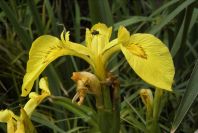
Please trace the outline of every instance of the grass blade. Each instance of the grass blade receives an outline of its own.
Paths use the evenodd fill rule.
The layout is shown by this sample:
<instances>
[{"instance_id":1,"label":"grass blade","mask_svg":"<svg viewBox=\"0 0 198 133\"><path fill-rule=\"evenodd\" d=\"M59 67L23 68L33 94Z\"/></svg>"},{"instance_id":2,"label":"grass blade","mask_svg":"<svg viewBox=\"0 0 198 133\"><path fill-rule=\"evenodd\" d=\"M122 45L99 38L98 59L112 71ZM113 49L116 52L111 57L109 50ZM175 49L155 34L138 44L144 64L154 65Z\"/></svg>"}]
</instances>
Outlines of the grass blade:
<instances>
[{"instance_id":1,"label":"grass blade","mask_svg":"<svg viewBox=\"0 0 198 133\"><path fill-rule=\"evenodd\" d=\"M182 99L178 109L176 113L176 115L173 122L171 130L171 133L174 133L177 129L178 127L181 123L184 117L192 104L195 100L196 96L197 98L198 92L197 90L198 86L197 82L198 76L198 62L197 60L193 71L191 76L185 93Z\"/></svg>"},{"instance_id":2,"label":"grass blade","mask_svg":"<svg viewBox=\"0 0 198 133\"><path fill-rule=\"evenodd\" d=\"M59 105L75 114L85 119L84 120L85 122L86 120L89 124L95 126L93 127L97 127L96 116L95 112L92 109L82 105L83 106L79 106L73 103L72 103L70 99L63 97L65 98L61 97L63 98L59 97L54 97L53 99L53 103L57 105Z\"/></svg>"},{"instance_id":3,"label":"grass blade","mask_svg":"<svg viewBox=\"0 0 198 133\"><path fill-rule=\"evenodd\" d=\"M40 17L41 18L39 15L36 5L33 0L28 0L28 4L31 12L34 20L34 24L36 25L38 32L38 33L43 34L44 33L43 30L44 32L43 27Z\"/></svg>"},{"instance_id":4,"label":"grass blade","mask_svg":"<svg viewBox=\"0 0 198 133\"><path fill-rule=\"evenodd\" d=\"M53 9L49 1L50 0L46 0L44 1L49 17L51 21L52 29L52 30L54 34L58 35L58 31L57 24Z\"/></svg>"},{"instance_id":5,"label":"grass blade","mask_svg":"<svg viewBox=\"0 0 198 133\"><path fill-rule=\"evenodd\" d=\"M90 15L92 20L92 24L99 23L97 22L102 22L108 25L109 26L111 26L113 23L113 19L111 11L109 5L108 0L90 0L88 1L89 5Z\"/></svg>"},{"instance_id":6,"label":"grass blade","mask_svg":"<svg viewBox=\"0 0 198 133\"><path fill-rule=\"evenodd\" d=\"M0 0L0 7L5 13L11 24L12 24L18 35L21 39L25 48L28 49L29 49L32 41L33 40L29 37L31 36L28 36L27 32L23 29L17 20L16 16L15 16L13 11L12 10L4 0Z\"/></svg>"},{"instance_id":7,"label":"grass blade","mask_svg":"<svg viewBox=\"0 0 198 133\"><path fill-rule=\"evenodd\" d=\"M178 33L175 40L172 48L171 49L171 53L172 57L174 57L180 48L182 43L183 38L182 40L182 38L184 31L185 19L184 19Z\"/></svg>"},{"instance_id":8,"label":"grass blade","mask_svg":"<svg viewBox=\"0 0 198 133\"><path fill-rule=\"evenodd\" d=\"M165 9L166 9L172 5L178 2L180 0L174 0L169 2L168 2L164 4L159 8L153 12L150 16L151 17L155 16L156 15L161 13L159 12L161 12Z\"/></svg>"},{"instance_id":9,"label":"grass blade","mask_svg":"<svg viewBox=\"0 0 198 133\"><path fill-rule=\"evenodd\" d=\"M55 131L53 132L66 133L65 131L60 128L56 125L55 125L53 120L51 117L51 121L49 117L45 115L35 111L33 114L33 115L31 119L36 122L42 125L43 127L43 125L49 127L47 128L51 128L51 129Z\"/></svg>"},{"instance_id":10,"label":"grass blade","mask_svg":"<svg viewBox=\"0 0 198 133\"><path fill-rule=\"evenodd\" d=\"M161 20L161 23L155 26L151 29L149 33L154 34L156 34L158 32L167 24L175 17L184 9L194 2L196 1L194 0L189 0L185 1L180 5L173 11L167 16L163 18L165 19Z\"/></svg>"},{"instance_id":11,"label":"grass blade","mask_svg":"<svg viewBox=\"0 0 198 133\"><path fill-rule=\"evenodd\" d=\"M128 19L124 20L123 20L114 24L114 29L115 31L118 30L118 29L120 25L127 26L138 23L138 22L142 22L149 21L152 19L148 17L138 16L134 16Z\"/></svg>"}]
</instances>

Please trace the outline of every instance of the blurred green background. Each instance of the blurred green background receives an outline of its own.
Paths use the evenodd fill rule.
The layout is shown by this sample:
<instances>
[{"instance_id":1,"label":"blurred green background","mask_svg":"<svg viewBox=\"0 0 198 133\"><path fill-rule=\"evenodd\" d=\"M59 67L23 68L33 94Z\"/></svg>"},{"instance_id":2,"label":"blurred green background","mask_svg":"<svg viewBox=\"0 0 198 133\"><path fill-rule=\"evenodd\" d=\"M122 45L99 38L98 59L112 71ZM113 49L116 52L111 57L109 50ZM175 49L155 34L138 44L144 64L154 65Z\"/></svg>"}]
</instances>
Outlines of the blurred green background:
<instances>
[{"instance_id":1,"label":"blurred green background","mask_svg":"<svg viewBox=\"0 0 198 133\"><path fill-rule=\"evenodd\" d=\"M193 133L198 127L198 98L196 98L198 93L198 84L196 80L198 77L198 65L195 66L198 55L198 2L195 0L0 0L0 109L8 108L16 112L20 109L19 105L23 105L27 98L20 98L22 81L25 73L28 54L32 41L41 35L48 34L59 37L64 27L70 31L70 40L84 44L85 31L86 27L90 28L94 23L103 22L109 26L113 26L113 38L117 36L117 31L120 25L124 25L132 33L150 33L160 38L169 48L174 60L176 73L172 93L165 93L163 100L163 108L159 121L163 132L170 132L171 127L180 126L177 131L179 133ZM65 104L53 103L48 100L39 106L32 116L32 121L39 132L52 132L56 133L61 132L72 133L91 132L91 128L89 123L90 119L89 114L83 115L79 113L78 107L73 107L68 98L72 98L75 92L75 86L73 82L70 78L73 71L80 71L90 69L87 63L75 57L66 56L60 58L47 68L43 74L48 76L52 94L56 96L65 96ZM119 78L121 82L121 116L120 120L122 133L126 133L131 132L138 133L142 132L145 125L145 108L139 96L139 88L143 87L152 89L152 87L145 83L135 74L126 61L121 53L117 53L109 62L109 70L115 73ZM85 105L91 106L94 104L92 96L87 96ZM0 132L6 132L6 124L0 123ZM33 88L38 91L38 80ZM189 108L192 103L193 105Z\"/></svg>"}]
</instances>

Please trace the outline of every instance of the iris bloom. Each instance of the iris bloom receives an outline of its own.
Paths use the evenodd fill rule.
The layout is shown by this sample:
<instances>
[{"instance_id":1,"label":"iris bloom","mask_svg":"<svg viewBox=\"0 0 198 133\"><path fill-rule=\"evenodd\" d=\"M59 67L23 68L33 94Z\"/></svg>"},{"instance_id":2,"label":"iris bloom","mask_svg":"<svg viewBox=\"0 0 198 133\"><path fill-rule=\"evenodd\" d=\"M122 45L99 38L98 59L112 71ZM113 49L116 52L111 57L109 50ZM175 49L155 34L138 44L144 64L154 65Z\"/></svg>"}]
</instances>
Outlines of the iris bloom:
<instances>
[{"instance_id":1,"label":"iris bloom","mask_svg":"<svg viewBox=\"0 0 198 133\"><path fill-rule=\"evenodd\" d=\"M34 82L42 72L49 64L60 56L69 55L80 57L90 64L94 72L100 80L105 80L106 70L106 66L109 58L117 51L121 50L129 64L134 70L143 80L152 85L158 88L167 90L171 92L172 81L173 83L174 69L173 62L170 53L168 49L159 39L154 36L150 34L132 34L131 37L129 33L122 25L119 29L117 38L111 41L110 40L112 30L111 26L109 29L105 24L98 23L90 29L86 29L85 45L78 44L70 41L69 38L69 32L62 32L61 39L50 35L45 35L41 36L34 41L30 50L29 55L29 59L27 65L27 70L23 80L22 91L22 96L27 96L31 90Z\"/></svg>"},{"instance_id":2,"label":"iris bloom","mask_svg":"<svg viewBox=\"0 0 198 133\"><path fill-rule=\"evenodd\" d=\"M41 94L39 96L39 94L35 92L31 92L29 95L29 100L25 105L20 111L20 116L15 115L12 111L7 109L5 110L1 110L0 113L0 122L8 123L7 124L7 132L10 133L36 133L36 131L30 119L32 113L35 109L42 101L45 98L50 95L50 92L48 86L47 79L45 78L41 78L40 83L39 81L39 86L41 90Z\"/></svg>"}]
</instances>

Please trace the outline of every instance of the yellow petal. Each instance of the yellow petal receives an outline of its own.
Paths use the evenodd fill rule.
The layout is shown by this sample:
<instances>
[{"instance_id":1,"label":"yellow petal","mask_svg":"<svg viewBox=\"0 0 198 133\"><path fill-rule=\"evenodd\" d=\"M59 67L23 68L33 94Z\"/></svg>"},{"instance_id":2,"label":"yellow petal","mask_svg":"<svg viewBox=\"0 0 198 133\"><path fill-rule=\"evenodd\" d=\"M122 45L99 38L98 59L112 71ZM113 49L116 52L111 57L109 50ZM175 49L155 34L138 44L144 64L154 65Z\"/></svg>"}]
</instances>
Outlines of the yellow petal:
<instances>
[{"instance_id":1,"label":"yellow petal","mask_svg":"<svg viewBox=\"0 0 198 133\"><path fill-rule=\"evenodd\" d=\"M37 95L32 96L34 95L31 95L30 100L25 104L24 109L26 112L28 116L31 116L32 113L35 109L42 101L42 100L48 96L50 96L48 94L44 93L40 95L35 96ZM29 94L34 94L32 92Z\"/></svg>"},{"instance_id":2,"label":"yellow petal","mask_svg":"<svg viewBox=\"0 0 198 133\"><path fill-rule=\"evenodd\" d=\"M17 117L11 110L5 109L7 110L1 110L0 113L0 122L6 122L4 123L8 122L11 118L13 118L17 119Z\"/></svg>"},{"instance_id":3,"label":"yellow petal","mask_svg":"<svg viewBox=\"0 0 198 133\"><path fill-rule=\"evenodd\" d=\"M90 48L91 48L91 42L93 37L90 30L87 28L86 27L86 31L85 42L87 47Z\"/></svg>"},{"instance_id":4,"label":"yellow petal","mask_svg":"<svg viewBox=\"0 0 198 133\"><path fill-rule=\"evenodd\" d=\"M38 38L33 42L29 55L29 59L27 63L26 73L23 80L22 91L21 97L22 96L27 96L31 90L35 80L36 80L41 73L47 66L47 65L53 61L57 58L64 55L72 55L80 57L84 59L90 63L88 57L80 54L72 50L62 43L58 38L49 35L45 35Z\"/></svg>"},{"instance_id":5,"label":"yellow petal","mask_svg":"<svg viewBox=\"0 0 198 133\"><path fill-rule=\"evenodd\" d=\"M24 124L22 120L18 120L20 121L17 121L17 127L15 133L25 133L25 129Z\"/></svg>"},{"instance_id":6,"label":"yellow petal","mask_svg":"<svg viewBox=\"0 0 198 133\"><path fill-rule=\"evenodd\" d=\"M109 40L111 36L112 31L112 27L108 28L105 24L99 23L97 24L96 24L91 28L91 32L94 36L95 33L93 32L98 31L99 36L100 35L104 35L106 38L107 39Z\"/></svg>"},{"instance_id":7,"label":"yellow petal","mask_svg":"<svg viewBox=\"0 0 198 133\"><path fill-rule=\"evenodd\" d=\"M46 94L51 95L49 88L48 81L47 77L43 77L42 79L41 77L39 84L39 88L43 90L42 93L48 93Z\"/></svg>"},{"instance_id":8,"label":"yellow petal","mask_svg":"<svg viewBox=\"0 0 198 133\"><path fill-rule=\"evenodd\" d=\"M47 79L48 78L41 78L39 84L40 89L42 89L41 95L40 95L35 92L31 92L29 95L30 100L25 104L24 109L28 116L30 117L32 113L35 109L45 98L51 94L49 90Z\"/></svg>"},{"instance_id":9,"label":"yellow petal","mask_svg":"<svg viewBox=\"0 0 198 133\"><path fill-rule=\"evenodd\" d=\"M114 55L114 53L120 51L120 43L118 43L118 39L116 39L112 40L108 45L106 45L102 52L102 57L105 65L109 60L111 56L112 58L112 55Z\"/></svg>"},{"instance_id":10,"label":"yellow petal","mask_svg":"<svg viewBox=\"0 0 198 133\"><path fill-rule=\"evenodd\" d=\"M15 133L36 133L36 130L31 121L29 116L27 115L26 111L22 108L21 107L20 114L20 118L17 122L17 129Z\"/></svg>"},{"instance_id":11,"label":"yellow petal","mask_svg":"<svg viewBox=\"0 0 198 133\"><path fill-rule=\"evenodd\" d=\"M67 32L65 30L62 32L60 37L61 37L61 41L66 44L69 41L69 36L70 36L70 34L69 31ZM66 32L66 33L65 33Z\"/></svg>"},{"instance_id":12,"label":"yellow petal","mask_svg":"<svg viewBox=\"0 0 198 133\"><path fill-rule=\"evenodd\" d=\"M130 34L125 27L121 26L120 25L118 32L118 42L124 44L128 42L130 38Z\"/></svg>"},{"instance_id":13,"label":"yellow petal","mask_svg":"<svg viewBox=\"0 0 198 133\"><path fill-rule=\"evenodd\" d=\"M97 23L99 24L95 24L91 29L92 30L86 29L86 39L85 39L87 47L91 49L92 52L96 55L101 54L103 50L106 45L108 45L110 37L111 37L112 29L112 27L108 28L105 24Z\"/></svg>"},{"instance_id":14,"label":"yellow petal","mask_svg":"<svg viewBox=\"0 0 198 133\"><path fill-rule=\"evenodd\" d=\"M16 127L16 121L14 120L18 120L18 118L11 110L5 109L7 110L1 110L0 113L0 122L8 123L7 124L7 132L10 133L15 133L15 127L16 129L15 125Z\"/></svg>"},{"instance_id":15,"label":"yellow petal","mask_svg":"<svg viewBox=\"0 0 198 133\"><path fill-rule=\"evenodd\" d=\"M16 127L16 120L15 122L12 118L8 120L10 121L7 122L7 133L15 133Z\"/></svg>"},{"instance_id":16,"label":"yellow petal","mask_svg":"<svg viewBox=\"0 0 198 133\"><path fill-rule=\"evenodd\" d=\"M61 41L69 48L76 52L81 54L86 55L92 56L93 53L92 53L90 49L81 44L76 43L69 41L69 34L70 36L69 32L66 32L66 34L64 30L61 34Z\"/></svg>"},{"instance_id":17,"label":"yellow petal","mask_svg":"<svg viewBox=\"0 0 198 133\"><path fill-rule=\"evenodd\" d=\"M95 55L101 54L103 50L103 48L104 48L106 44L108 44L107 40L106 42L104 36L94 36L91 43L91 48Z\"/></svg>"},{"instance_id":18,"label":"yellow petal","mask_svg":"<svg viewBox=\"0 0 198 133\"><path fill-rule=\"evenodd\" d=\"M150 84L154 85L156 87L170 91L172 90L171 87L173 82L174 72L175 74L173 62L169 51L167 47L157 38L154 36L150 34L135 34L131 36L129 41L121 46L121 49L126 58L130 65L139 76L144 80Z\"/></svg>"}]
</instances>

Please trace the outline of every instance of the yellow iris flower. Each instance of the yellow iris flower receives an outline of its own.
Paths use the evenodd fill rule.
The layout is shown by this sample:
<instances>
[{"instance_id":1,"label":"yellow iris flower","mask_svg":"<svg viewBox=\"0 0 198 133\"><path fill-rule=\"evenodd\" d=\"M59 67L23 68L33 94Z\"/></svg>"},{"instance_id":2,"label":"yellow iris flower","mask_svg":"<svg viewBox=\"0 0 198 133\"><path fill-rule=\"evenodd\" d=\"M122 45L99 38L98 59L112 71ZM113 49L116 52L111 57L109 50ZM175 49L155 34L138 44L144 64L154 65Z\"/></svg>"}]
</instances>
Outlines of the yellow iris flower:
<instances>
[{"instance_id":1,"label":"yellow iris flower","mask_svg":"<svg viewBox=\"0 0 198 133\"><path fill-rule=\"evenodd\" d=\"M7 109L5 110L1 110L0 113L0 122L8 123L7 124L7 132L10 133L36 133L36 131L30 119L32 113L35 109L42 101L45 98L51 94L48 87L48 83L46 78L41 78L40 83L39 81L39 86L41 90L41 94L40 95L35 92L31 92L29 95L29 100L25 105L20 111L20 116L15 115L12 111Z\"/></svg>"},{"instance_id":2,"label":"yellow iris flower","mask_svg":"<svg viewBox=\"0 0 198 133\"><path fill-rule=\"evenodd\" d=\"M109 58L117 51L121 50L129 64L140 77L148 83L158 88L159 88L171 91L172 84L174 75L174 67L172 59L169 51L167 47L157 38L152 35L148 34L134 34L130 36L129 32L123 27L120 27L118 34L118 38L110 41L112 30L111 26L109 29L105 24L98 23L90 29L86 29L85 46L77 43L71 42L69 39L69 32L62 32L61 36L61 40L56 37L49 35L45 35L41 36L34 41L30 50L29 55L29 59L27 65L27 70L23 80L22 91L22 96L27 96L31 90L34 82L46 67L53 61L59 57L65 55L71 55L79 57L83 59L89 63L100 80L104 80L106 72L105 68Z\"/></svg>"}]
</instances>

